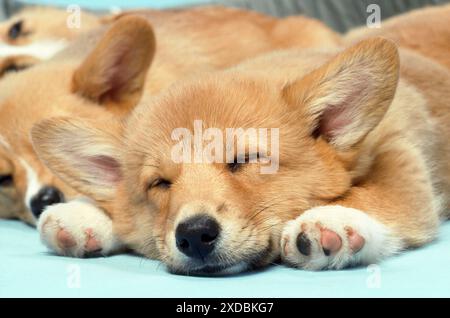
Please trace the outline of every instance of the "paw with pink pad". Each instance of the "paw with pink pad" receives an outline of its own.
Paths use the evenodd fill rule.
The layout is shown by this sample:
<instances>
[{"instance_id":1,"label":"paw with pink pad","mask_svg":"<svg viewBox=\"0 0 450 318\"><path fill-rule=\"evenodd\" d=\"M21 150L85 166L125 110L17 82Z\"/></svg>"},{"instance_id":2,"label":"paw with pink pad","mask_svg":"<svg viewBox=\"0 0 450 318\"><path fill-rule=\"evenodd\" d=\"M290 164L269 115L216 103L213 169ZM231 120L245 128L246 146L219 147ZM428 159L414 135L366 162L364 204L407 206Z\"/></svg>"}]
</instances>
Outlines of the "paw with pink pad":
<instances>
[{"instance_id":1,"label":"paw with pink pad","mask_svg":"<svg viewBox=\"0 0 450 318\"><path fill-rule=\"evenodd\" d=\"M386 237L387 229L381 224L362 211L338 206L320 206L306 211L297 218L287 223L283 231L281 242L281 254L283 260L289 265L309 270L336 269L377 261L383 254L382 240ZM371 237L371 241L366 240Z\"/></svg>"},{"instance_id":2,"label":"paw with pink pad","mask_svg":"<svg viewBox=\"0 0 450 318\"><path fill-rule=\"evenodd\" d=\"M70 255L70 250L76 248L78 243L74 236L68 230L61 228L57 233L55 238L60 249L64 251L64 255ZM85 242L83 246L83 250L85 251L85 255L91 255L100 254L102 251L102 247L100 242L95 238L95 234L91 228L85 229Z\"/></svg>"},{"instance_id":3,"label":"paw with pink pad","mask_svg":"<svg viewBox=\"0 0 450 318\"><path fill-rule=\"evenodd\" d=\"M76 257L81 257L111 254L121 249L121 245L113 233L113 227L111 219L102 211L88 202L84 201L72 201L72 202L53 205L46 209L39 219L38 226L42 242L51 250L60 255Z\"/></svg>"},{"instance_id":4,"label":"paw with pink pad","mask_svg":"<svg viewBox=\"0 0 450 318\"><path fill-rule=\"evenodd\" d=\"M336 233L334 231L322 228L320 225L316 224L320 231L320 245L325 256L329 256L336 253L341 249L342 245L342 240L340 236ZM348 240L350 248L353 253L357 253L363 246L365 241L363 237L353 230L349 228L347 230L347 235L346 239ZM305 232L301 232L297 237L296 244L298 249L300 253L306 256L310 255L311 249L311 242L308 236Z\"/></svg>"}]
</instances>

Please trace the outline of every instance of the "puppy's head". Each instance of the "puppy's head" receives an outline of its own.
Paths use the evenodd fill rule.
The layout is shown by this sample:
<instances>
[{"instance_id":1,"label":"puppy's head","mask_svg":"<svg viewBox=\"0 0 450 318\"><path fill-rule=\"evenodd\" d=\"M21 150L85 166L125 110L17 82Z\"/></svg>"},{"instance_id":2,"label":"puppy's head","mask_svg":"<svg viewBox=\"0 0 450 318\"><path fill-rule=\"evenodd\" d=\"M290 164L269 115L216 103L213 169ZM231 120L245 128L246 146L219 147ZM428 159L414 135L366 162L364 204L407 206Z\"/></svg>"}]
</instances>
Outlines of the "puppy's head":
<instances>
[{"instance_id":1,"label":"puppy's head","mask_svg":"<svg viewBox=\"0 0 450 318\"><path fill-rule=\"evenodd\" d=\"M73 39L83 32L92 29L100 24L100 18L85 12L68 11L47 7L33 7L22 10L6 21L0 23L0 78L10 72L16 72L27 68L34 65L40 61L48 59L65 48L69 41Z\"/></svg>"},{"instance_id":2,"label":"puppy's head","mask_svg":"<svg viewBox=\"0 0 450 318\"><path fill-rule=\"evenodd\" d=\"M350 187L358 155L358 146L378 124L386 112L394 96L398 78L398 59L396 47L390 42L382 39L372 39L360 43L334 56L317 53L295 57L284 61L286 66L272 64L273 60L268 58L265 70L248 67L209 75L197 81L181 84L160 97L139 106L128 121L124 137L119 138L86 123L69 119L53 119L34 126L32 134L35 147L43 160L60 176L80 191L104 203L111 213L117 231L128 245L144 255L161 259L175 272L194 274L227 274L265 265L279 257L280 232L284 223L312 206L329 202L343 195ZM233 136L231 129L243 129Z\"/></svg>"},{"instance_id":3,"label":"puppy's head","mask_svg":"<svg viewBox=\"0 0 450 318\"><path fill-rule=\"evenodd\" d=\"M69 10L65 10L49 7L30 7L20 11L4 22L0 23L0 41L12 45L27 45L35 42L61 40L59 39L71 40L81 33L90 29L97 27L101 23L99 17L83 11Z\"/></svg>"},{"instance_id":4,"label":"puppy's head","mask_svg":"<svg viewBox=\"0 0 450 318\"><path fill-rule=\"evenodd\" d=\"M3 150L5 159L10 165L1 172L13 186L25 209L26 220L35 220L47 206L76 196L77 192L54 176L52 172L43 165L32 148L30 136L31 127L38 121L55 116L65 116L86 118L87 120L107 118L113 114L121 116L137 103L142 93L146 74L154 55L155 41L151 26L142 18L130 16L119 20L107 31L87 57L82 61L72 58L65 59L60 58L42 63L25 71L5 77L0 83L0 146ZM12 200L17 201L6 189L2 194L7 195Z\"/></svg>"},{"instance_id":5,"label":"puppy's head","mask_svg":"<svg viewBox=\"0 0 450 318\"><path fill-rule=\"evenodd\" d=\"M32 220L30 220L30 215L26 213L23 204L17 189L14 184L13 179L13 165L8 152L1 147L0 150L0 218L19 218L28 223L32 223Z\"/></svg>"}]
</instances>

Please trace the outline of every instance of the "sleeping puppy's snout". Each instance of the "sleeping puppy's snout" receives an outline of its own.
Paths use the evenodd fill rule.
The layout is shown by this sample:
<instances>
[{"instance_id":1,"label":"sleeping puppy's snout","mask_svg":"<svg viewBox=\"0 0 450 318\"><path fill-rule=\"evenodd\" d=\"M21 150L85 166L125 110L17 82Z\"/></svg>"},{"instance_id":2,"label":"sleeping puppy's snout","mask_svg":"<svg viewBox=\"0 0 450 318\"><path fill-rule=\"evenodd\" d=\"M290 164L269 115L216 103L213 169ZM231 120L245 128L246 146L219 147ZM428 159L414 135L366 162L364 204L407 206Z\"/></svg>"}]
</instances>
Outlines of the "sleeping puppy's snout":
<instances>
[{"instance_id":1,"label":"sleeping puppy's snout","mask_svg":"<svg viewBox=\"0 0 450 318\"><path fill-rule=\"evenodd\" d=\"M55 187L49 186L45 186L40 189L38 193L32 197L30 204L31 211L36 218L40 218L39 217L45 209L47 207L51 205L59 203L64 202L64 195L60 190Z\"/></svg>"},{"instance_id":2,"label":"sleeping puppy's snout","mask_svg":"<svg viewBox=\"0 0 450 318\"><path fill-rule=\"evenodd\" d=\"M203 261L214 250L220 234L220 227L216 219L206 214L200 214L189 218L178 224L175 232L176 244L178 250L188 257Z\"/></svg>"}]
</instances>

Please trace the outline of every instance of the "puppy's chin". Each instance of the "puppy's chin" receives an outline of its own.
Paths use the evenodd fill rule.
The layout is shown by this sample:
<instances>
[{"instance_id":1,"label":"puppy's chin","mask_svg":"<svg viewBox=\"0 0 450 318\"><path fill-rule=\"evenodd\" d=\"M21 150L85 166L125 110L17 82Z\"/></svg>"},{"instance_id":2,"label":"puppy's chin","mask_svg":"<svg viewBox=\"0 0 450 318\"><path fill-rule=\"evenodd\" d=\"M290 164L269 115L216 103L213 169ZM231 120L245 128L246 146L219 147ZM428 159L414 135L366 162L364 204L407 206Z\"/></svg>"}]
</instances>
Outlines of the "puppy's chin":
<instances>
[{"instance_id":1,"label":"puppy's chin","mask_svg":"<svg viewBox=\"0 0 450 318\"><path fill-rule=\"evenodd\" d=\"M221 262L219 261L202 263L200 262L187 262L178 266L168 265L168 269L172 274L194 276L212 276L216 277L234 275L244 272L257 269L267 265L272 261L273 255L269 246L259 252L254 252L250 255L246 255L239 260L232 263L225 264L226 260ZM224 257L216 257L216 259L224 259Z\"/></svg>"},{"instance_id":2,"label":"puppy's chin","mask_svg":"<svg viewBox=\"0 0 450 318\"><path fill-rule=\"evenodd\" d=\"M233 275L241 273L247 271L250 265L245 262L240 262L234 265L225 266L213 265L206 265L199 267L190 269L186 268L180 269L182 268L169 267L169 271L173 274L181 275L194 276L211 276L216 277Z\"/></svg>"}]
</instances>

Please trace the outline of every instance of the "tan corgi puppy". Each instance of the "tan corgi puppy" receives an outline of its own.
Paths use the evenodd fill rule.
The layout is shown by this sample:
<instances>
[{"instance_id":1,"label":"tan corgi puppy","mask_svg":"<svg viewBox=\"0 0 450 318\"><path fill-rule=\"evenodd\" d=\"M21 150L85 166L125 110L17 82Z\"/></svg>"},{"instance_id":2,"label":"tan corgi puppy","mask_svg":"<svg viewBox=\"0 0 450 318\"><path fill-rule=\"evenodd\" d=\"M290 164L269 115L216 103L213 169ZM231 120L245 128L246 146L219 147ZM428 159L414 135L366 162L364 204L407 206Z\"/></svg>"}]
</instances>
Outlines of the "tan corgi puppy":
<instances>
[{"instance_id":1,"label":"tan corgi puppy","mask_svg":"<svg viewBox=\"0 0 450 318\"><path fill-rule=\"evenodd\" d=\"M0 189L5 201L15 202L20 210L14 212L7 206L2 207L2 216L17 217L33 225L38 216L47 205L58 203L77 195L74 191L56 178L37 158L32 148L28 132L36 121L62 114L84 118L100 118L104 116L125 114L128 106L136 100L144 87L145 77L153 57L155 46L154 34L151 27L146 20L139 17L126 17L113 24L111 28L102 36L103 30L99 34L82 40L60 57L50 61L41 63L23 72L12 74L0 81L0 111L2 122L0 143L2 159L5 163L0 166L0 176L7 181ZM97 41L93 41L97 36L101 37L91 54L86 57L74 58L74 52L80 51L79 44L86 50ZM100 92L102 99L96 100L92 95L94 84ZM76 83L77 76L84 76L85 82L81 84ZM96 67L86 68L87 63L92 63L97 60Z\"/></svg>"},{"instance_id":2,"label":"tan corgi puppy","mask_svg":"<svg viewBox=\"0 0 450 318\"><path fill-rule=\"evenodd\" d=\"M450 58L448 53L450 50L450 30L448 26L450 19L450 5L441 5L418 9L407 13L387 19L386 21L382 21L380 28L369 28L363 27L352 30L344 36L344 40L348 43L359 41L365 37L382 36L391 40L401 47L408 48L432 59L450 69Z\"/></svg>"},{"instance_id":3,"label":"tan corgi puppy","mask_svg":"<svg viewBox=\"0 0 450 318\"><path fill-rule=\"evenodd\" d=\"M20 196L14 183L12 178L13 172L13 165L10 159L11 155L2 147L0 147L0 170L3 174L0 174L0 218L19 218L23 220L28 223L32 222L31 214L25 213L26 210L23 205L23 200L21 200Z\"/></svg>"},{"instance_id":4,"label":"tan corgi puppy","mask_svg":"<svg viewBox=\"0 0 450 318\"><path fill-rule=\"evenodd\" d=\"M60 9L48 7L32 7L21 10L6 21L0 23L0 77L10 72L20 71L33 65L42 60L49 59L62 50L74 39L82 33L97 27L101 24L101 19L94 15L84 11L76 12L70 12Z\"/></svg>"},{"instance_id":5,"label":"tan corgi puppy","mask_svg":"<svg viewBox=\"0 0 450 318\"><path fill-rule=\"evenodd\" d=\"M37 158L31 147L28 135L30 125L42 119L58 115L56 108L69 105L74 111L79 103L93 107L103 107L120 117L125 114L137 104L143 91L151 97L180 78L193 77L201 73L230 66L244 59L275 49L292 45L305 47L334 46L340 42L340 37L315 20L299 17L278 19L247 11L217 7L207 7L187 10L160 12L149 11L139 17L128 14L119 18L116 23L131 24L124 31L115 26L103 37L90 54L86 54L86 46L92 46L97 35L93 33L88 41L81 37L70 49L47 62L21 73L9 76L0 85L0 108L1 118L17 117L17 121L5 123L0 130L6 145L13 150L14 178L28 211L34 221L50 203L55 204L64 200L69 201L78 195L57 179ZM147 47L135 42L131 28L135 26L137 34L142 26L122 20L127 19L150 20L154 26L157 40L157 52L147 76L146 69L152 53ZM59 252L68 254L83 255L85 235L77 235L77 249ZM297 37L297 29L309 30L311 34ZM53 225L45 220L41 224ZM290 44L288 38L294 38ZM53 238L53 231L48 234ZM102 252L109 252L107 247Z\"/></svg>"},{"instance_id":6,"label":"tan corgi puppy","mask_svg":"<svg viewBox=\"0 0 450 318\"><path fill-rule=\"evenodd\" d=\"M323 50L286 51L258 58L226 71L212 73L171 87L161 96L139 104L127 122L124 135L86 122L64 118L48 120L34 127L32 133L35 149L52 170L81 192L88 194L107 210L113 221L115 232L125 244L143 255L164 261L172 272L195 274L226 274L266 265L280 257L289 265L314 270L343 268L349 266L374 263L405 248L420 246L436 238L440 218L448 218L450 203L450 73L443 67L412 52L397 49L393 42L380 38L370 38L340 52ZM270 136L245 134L240 148L233 138L230 145L224 141L228 128L242 129L246 132L253 128L274 129ZM197 160L197 152L203 145L206 152L200 153L200 159L212 154L215 160ZM274 162L277 170L262 174L262 168ZM180 142L186 151L179 161ZM211 140L219 140L219 147L210 147ZM207 135L203 138L196 136L199 131Z\"/></svg>"},{"instance_id":7,"label":"tan corgi puppy","mask_svg":"<svg viewBox=\"0 0 450 318\"><path fill-rule=\"evenodd\" d=\"M24 70L42 61L50 58L62 50L79 35L100 25L100 18L85 12L76 13L77 17L72 13L48 7L34 7L22 10L6 21L0 23L0 78L8 74ZM32 215L27 212L12 179L12 172L9 170L13 167L8 155L4 149L0 150L1 171L0 178L1 182L0 189L0 218L18 217L29 223L34 223ZM79 25L69 25L74 22L79 22ZM74 17L78 21L71 21Z\"/></svg>"}]
</instances>

